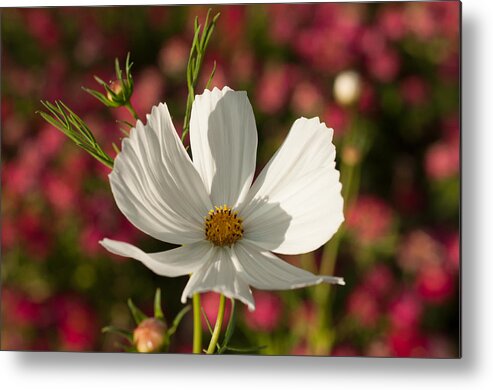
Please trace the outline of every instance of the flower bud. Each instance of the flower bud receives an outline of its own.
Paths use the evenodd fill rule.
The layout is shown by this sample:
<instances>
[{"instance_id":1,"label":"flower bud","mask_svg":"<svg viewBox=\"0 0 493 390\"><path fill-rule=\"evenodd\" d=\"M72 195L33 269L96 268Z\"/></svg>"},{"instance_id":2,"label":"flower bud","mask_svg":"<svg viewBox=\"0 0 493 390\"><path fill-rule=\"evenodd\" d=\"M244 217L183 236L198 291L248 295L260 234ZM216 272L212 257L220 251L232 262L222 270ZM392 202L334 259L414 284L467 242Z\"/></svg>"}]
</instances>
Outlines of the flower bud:
<instances>
[{"instance_id":1,"label":"flower bud","mask_svg":"<svg viewBox=\"0 0 493 390\"><path fill-rule=\"evenodd\" d=\"M133 338L134 344L138 352L145 353L159 352L165 345L167 341L166 333L167 327L163 321L155 318L148 318L143 320L134 331Z\"/></svg>"},{"instance_id":2,"label":"flower bud","mask_svg":"<svg viewBox=\"0 0 493 390\"><path fill-rule=\"evenodd\" d=\"M122 84L118 81L111 81L109 85L110 88L113 93L119 98L123 90ZM112 95L108 91L107 96L108 100L112 101L113 102L114 100Z\"/></svg>"},{"instance_id":3,"label":"flower bud","mask_svg":"<svg viewBox=\"0 0 493 390\"><path fill-rule=\"evenodd\" d=\"M355 103L359 97L361 93L361 79L358 73L354 71L344 71L337 76L334 83L334 91L333 91L335 99L339 104L345 106L349 106Z\"/></svg>"},{"instance_id":4,"label":"flower bud","mask_svg":"<svg viewBox=\"0 0 493 390\"><path fill-rule=\"evenodd\" d=\"M352 146L349 145L344 148L342 154L342 158L345 164L349 165L350 166L354 166L358 164L361 159L361 153L356 147Z\"/></svg>"}]
</instances>

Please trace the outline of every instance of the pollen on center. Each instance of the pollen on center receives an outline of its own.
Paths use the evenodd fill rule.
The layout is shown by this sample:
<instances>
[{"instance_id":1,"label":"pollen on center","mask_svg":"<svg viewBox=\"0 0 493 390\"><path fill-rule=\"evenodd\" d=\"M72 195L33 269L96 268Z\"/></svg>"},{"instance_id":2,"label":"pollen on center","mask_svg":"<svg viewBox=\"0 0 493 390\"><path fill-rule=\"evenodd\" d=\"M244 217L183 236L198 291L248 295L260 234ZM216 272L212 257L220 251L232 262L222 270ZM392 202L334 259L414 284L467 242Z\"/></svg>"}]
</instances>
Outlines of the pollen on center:
<instances>
[{"instance_id":1,"label":"pollen on center","mask_svg":"<svg viewBox=\"0 0 493 390\"><path fill-rule=\"evenodd\" d=\"M238 212L233 210L226 205L224 205L211 210L205 218L205 233L206 239L210 241L217 246L230 246L243 237L242 219L238 217Z\"/></svg>"}]
</instances>

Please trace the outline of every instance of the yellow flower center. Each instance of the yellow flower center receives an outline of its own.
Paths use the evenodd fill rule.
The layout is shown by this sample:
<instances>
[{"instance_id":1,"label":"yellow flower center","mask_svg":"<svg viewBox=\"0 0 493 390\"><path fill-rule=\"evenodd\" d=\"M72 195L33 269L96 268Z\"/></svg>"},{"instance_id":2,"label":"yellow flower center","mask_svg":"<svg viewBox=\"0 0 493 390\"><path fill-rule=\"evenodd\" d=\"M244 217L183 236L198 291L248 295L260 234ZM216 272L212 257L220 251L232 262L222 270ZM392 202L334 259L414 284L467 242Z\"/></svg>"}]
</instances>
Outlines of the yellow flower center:
<instances>
[{"instance_id":1,"label":"yellow flower center","mask_svg":"<svg viewBox=\"0 0 493 390\"><path fill-rule=\"evenodd\" d=\"M219 207L215 206L215 209L209 211L208 215L205 218L205 233L206 239L210 241L217 246L230 246L243 237L242 219L238 217L238 212L233 210L226 205Z\"/></svg>"}]
</instances>

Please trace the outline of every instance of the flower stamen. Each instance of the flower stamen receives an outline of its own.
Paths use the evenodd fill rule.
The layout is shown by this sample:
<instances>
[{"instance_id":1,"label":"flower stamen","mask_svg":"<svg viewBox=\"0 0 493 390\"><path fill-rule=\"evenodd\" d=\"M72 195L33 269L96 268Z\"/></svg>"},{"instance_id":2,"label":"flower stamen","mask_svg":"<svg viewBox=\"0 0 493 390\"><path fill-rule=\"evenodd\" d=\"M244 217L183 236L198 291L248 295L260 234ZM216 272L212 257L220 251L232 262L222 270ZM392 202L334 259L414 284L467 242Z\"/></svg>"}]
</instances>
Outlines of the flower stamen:
<instances>
[{"instance_id":1,"label":"flower stamen","mask_svg":"<svg viewBox=\"0 0 493 390\"><path fill-rule=\"evenodd\" d=\"M238 212L233 210L226 205L224 205L211 210L205 218L205 233L206 239L210 241L217 246L230 246L243 237L242 219L238 217Z\"/></svg>"}]
</instances>

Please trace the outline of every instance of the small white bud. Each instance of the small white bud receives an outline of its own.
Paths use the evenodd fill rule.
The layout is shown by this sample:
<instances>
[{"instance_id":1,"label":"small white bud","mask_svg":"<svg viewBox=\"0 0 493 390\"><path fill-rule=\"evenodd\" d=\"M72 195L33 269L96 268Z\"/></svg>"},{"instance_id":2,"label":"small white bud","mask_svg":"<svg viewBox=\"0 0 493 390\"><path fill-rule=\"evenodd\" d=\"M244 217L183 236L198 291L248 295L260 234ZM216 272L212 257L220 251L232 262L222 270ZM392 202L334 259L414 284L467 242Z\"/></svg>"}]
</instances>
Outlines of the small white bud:
<instances>
[{"instance_id":1,"label":"small white bud","mask_svg":"<svg viewBox=\"0 0 493 390\"><path fill-rule=\"evenodd\" d=\"M355 103L359 97L361 92L361 80L360 76L357 72L353 71L342 71L336 78L334 84L334 91L333 91L335 99L340 105L347 106L351 105Z\"/></svg>"}]
</instances>

